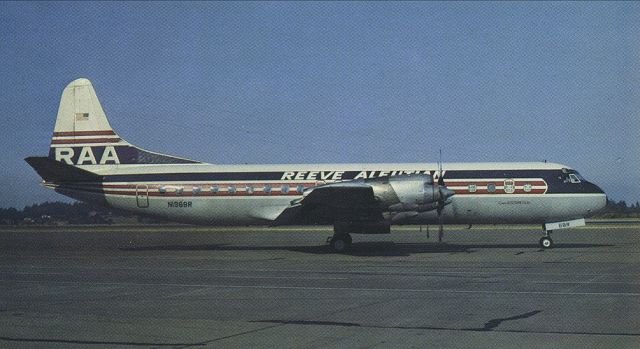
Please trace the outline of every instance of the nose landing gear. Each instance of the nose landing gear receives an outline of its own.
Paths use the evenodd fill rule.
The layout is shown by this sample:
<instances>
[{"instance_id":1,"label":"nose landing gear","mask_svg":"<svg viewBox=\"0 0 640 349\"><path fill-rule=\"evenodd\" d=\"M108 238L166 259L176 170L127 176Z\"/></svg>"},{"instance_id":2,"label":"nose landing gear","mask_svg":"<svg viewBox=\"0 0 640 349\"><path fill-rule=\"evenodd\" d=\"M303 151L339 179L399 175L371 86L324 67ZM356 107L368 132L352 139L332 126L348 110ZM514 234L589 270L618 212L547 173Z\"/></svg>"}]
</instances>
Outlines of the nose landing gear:
<instances>
[{"instance_id":1,"label":"nose landing gear","mask_svg":"<svg viewBox=\"0 0 640 349\"><path fill-rule=\"evenodd\" d=\"M551 235L552 231L550 230L546 231L545 232L545 236L542 237L539 241L540 246L544 249L549 249L553 247L553 240L551 239Z\"/></svg>"}]
</instances>

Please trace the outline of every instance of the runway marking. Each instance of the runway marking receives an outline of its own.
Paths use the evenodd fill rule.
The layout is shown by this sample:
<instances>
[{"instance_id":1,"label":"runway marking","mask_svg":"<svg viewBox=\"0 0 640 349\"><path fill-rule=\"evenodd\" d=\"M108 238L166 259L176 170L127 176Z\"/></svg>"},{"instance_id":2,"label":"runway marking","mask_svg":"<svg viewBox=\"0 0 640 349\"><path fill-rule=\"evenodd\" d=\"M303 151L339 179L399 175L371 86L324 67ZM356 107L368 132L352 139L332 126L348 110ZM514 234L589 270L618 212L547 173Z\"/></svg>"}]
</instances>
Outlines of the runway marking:
<instances>
[{"instance_id":1,"label":"runway marking","mask_svg":"<svg viewBox=\"0 0 640 349\"><path fill-rule=\"evenodd\" d=\"M45 338L32 338L14 337L0 336L0 341L31 343L47 343L66 344L97 345L104 346L108 345L125 346L143 346L166 347L164 346L173 347L182 347L197 346L204 345L201 343L166 343L146 342L124 341L95 341L91 340L69 339Z\"/></svg>"},{"instance_id":2,"label":"runway marking","mask_svg":"<svg viewBox=\"0 0 640 349\"><path fill-rule=\"evenodd\" d=\"M309 277L287 276L266 276L234 275L214 275L215 278L242 279L264 279L303 280L351 280L354 278L342 277ZM581 281L547 281L525 280L524 283L543 284L605 284L628 285L640 285L640 282L606 281L591 281L596 279ZM0 271L0 274L27 275L73 275L73 273L57 272L46 273L44 272L22 272ZM89 268L75 267L75 269L119 270L157 270L150 268ZM168 270L172 271L229 271L221 269L201 269L177 268ZM455 272L458 274L462 273L467 274L483 274L480 272ZM438 273L434 272L435 276L446 276L447 272ZM505 274L510 275L514 275L518 273L504 273L496 272L497 276ZM614 275L619 276L622 274L596 274L599 275ZM433 276L428 274L419 274L418 276ZM331 273L343 274L346 272L332 272ZM328 273L326 272L308 272L311 273ZM43 267L39 269L46 269L51 267ZM584 274L571 274L576 275L585 276ZM472 278L470 282L479 278ZM480 281L487 281L483 277ZM417 275L412 273L407 273L410 275ZM592 276L592 274L585 274L588 276ZM390 274L392 276L399 274ZM372 274L370 273L362 273L365 274Z\"/></svg>"},{"instance_id":3,"label":"runway marking","mask_svg":"<svg viewBox=\"0 0 640 349\"><path fill-rule=\"evenodd\" d=\"M420 289L398 288L362 288L340 287L319 287L297 286L280 286L258 285L226 285L204 284L155 283L112 282L97 282L63 281L57 280L49 281L27 280L0 280L0 282L7 283L11 282L16 283L55 283L81 285L84 284L93 285L128 286L150 286L189 287L212 288L264 289L285 290L337 291L353 291L376 292L395 292L418 293L447 293L470 294L494 294L517 295L552 295L569 296L573 295L582 296L610 296L633 297L640 297L640 293L624 292L574 292L552 291L547 292L543 291L502 291L480 290L440 289Z\"/></svg>"},{"instance_id":4,"label":"runway marking","mask_svg":"<svg viewBox=\"0 0 640 349\"><path fill-rule=\"evenodd\" d=\"M564 276L568 275L573 276L640 276L640 273L582 273L560 272L503 272L502 269L514 269L503 267L491 267L496 271L443 271L409 272L405 271L399 272L370 271L362 270L350 270L336 271L281 269L252 269L248 270L211 268L162 268L161 271L198 271L239 272L280 273L326 274L359 274L389 276L419 276L442 275L452 274L455 275L464 275L468 274L475 275L515 275L522 276L533 275L556 276ZM124 267L109 268L101 267L81 267L77 266L53 267L39 267L31 266L30 269L57 269L62 268L66 269L87 270L128 270L151 271L160 270L157 268L146 268ZM409 268L414 266L395 266L383 265L384 268L395 267ZM1 271L0 273L11 273Z\"/></svg>"},{"instance_id":5,"label":"runway marking","mask_svg":"<svg viewBox=\"0 0 640 349\"><path fill-rule=\"evenodd\" d=\"M279 279L302 280L349 280L349 278L343 277L307 277L285 276L258 276L226 275L216 275L213 277L219 278L242 279ZM25 272L20 272L0 271L0 274L27 275L74 275L71 273L63 273L53 272L49 273ZM99 270L110 270L107 268L103 268ZM147 270L154 270L152 269L144 269Z\"/></svg>"},{"instance_id":6,"label":"runway marking","mask_svg":"<svg viewBox=\"0 0 640 349\"><path fill-rule=\"evenodd\" d=\"M281 279L304 280L349 280L349 278L343 277L342 278L336 277L298 277L290 276L292 277L284 276L250 276L228 275L216 275L213 277L220 278L231 278L254 279Z\"/></svg>"},{"instance_id":7,"label":"runway marking","mask_svg":"<svg viewBox=\"0 0 640 349\"><path fill-rule=\"evenodd\" d=\"M72 273L62 272L46 272L48 273L42 272L18 272L4 271L0 271L0 273L6 274L25 275L73 275Z\"/></svg>"},{"instance_id":8,"label":"runway marking","mask_svg":"<svg viewBox=\"0 0 640 349\"><path fill-rule=\"evenodd\" d=\"M593 281L587 280L589 281L526 281L527 283L546 284L612 284L633 285L640 285L640 283L638 282L626 282L604 281Z\"/></svg>"},{"instance_id":9,"label":"runway marking","mask_svg":"<svg viewBox=\"0 0 640 349\"><path fill-rule=\"evenodd\" d=\"M597 282L598 279L601 279L605 277L604 275L596 275L598 276L594 276L585 282L580 283L576 283L572 284L575 286L567 287L569 288L564 291L568 292L572 292L582 287L583 285Z\"/></svg>"}]
</instances>

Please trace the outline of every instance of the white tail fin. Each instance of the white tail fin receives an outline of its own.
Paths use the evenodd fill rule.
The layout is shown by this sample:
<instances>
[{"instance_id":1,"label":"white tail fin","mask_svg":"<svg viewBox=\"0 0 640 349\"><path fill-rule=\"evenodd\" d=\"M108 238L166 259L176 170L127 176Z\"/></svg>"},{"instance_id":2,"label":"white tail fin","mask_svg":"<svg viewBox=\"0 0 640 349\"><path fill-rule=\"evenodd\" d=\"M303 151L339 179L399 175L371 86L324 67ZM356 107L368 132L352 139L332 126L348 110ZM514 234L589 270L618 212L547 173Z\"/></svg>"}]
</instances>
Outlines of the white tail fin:
<instances>
[{"instance_id":1,"label":"white tail fin","mask_svg":"<svg viewBox=\"0 0 640 349\"><path fill-rule=\"evenodd\" d=\"M90 81L84 78L80 78L69 83L63 91L58 112L50 149L49 157L66 163L70 165L100 165L196 163L195 161L175 157L151 152L135 147L119 137L111 127Z\"/></svg>"},{"instance_id":2,"label":"white tail fin","mask_svg":"<svg viewBox=\"0 0 640 349\"><path fill-rule=\"evenodd\" d=\"M107 120L104 112L91 83L88 79L80 78L69 83L63 91L60 103L54 132L58 133L63 132L71 132L94 131L98 130L107 131L113 131Z\"/></svg>"},{"instance_id":3,"label":"white tail fin","mask_svg":"<svg viewBox=\"0 0 640 349\"><path fill-rule=\"evenodd\" d=\"M103 145L126 144L123 140L118 137L111 127L108 121L91 83L88 79L80 78L69 83L63 91L58 112L51 145L53 147L75 145L95 145L99 144Z\"/></svg>"}]
</instances>

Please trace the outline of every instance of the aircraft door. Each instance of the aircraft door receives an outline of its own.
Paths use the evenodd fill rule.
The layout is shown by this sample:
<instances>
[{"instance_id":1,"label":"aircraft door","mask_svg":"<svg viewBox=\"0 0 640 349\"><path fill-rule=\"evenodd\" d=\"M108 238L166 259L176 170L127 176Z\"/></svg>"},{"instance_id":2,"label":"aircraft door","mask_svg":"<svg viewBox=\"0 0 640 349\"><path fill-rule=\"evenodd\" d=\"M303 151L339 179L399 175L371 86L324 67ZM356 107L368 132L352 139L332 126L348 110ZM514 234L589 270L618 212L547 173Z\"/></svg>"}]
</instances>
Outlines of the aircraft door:
<instances>
[{"instance_id":1,"label":"aircraft door","mask_svg":"<svg viewBox=\"0 0 640 349\"><path fill-rule=\"evenodd\" d=\"M148 185L137 185L136 188L136 196L137 206L140 208L146 208L149 206L148 191Z\"/></svg>"}]
</instances>

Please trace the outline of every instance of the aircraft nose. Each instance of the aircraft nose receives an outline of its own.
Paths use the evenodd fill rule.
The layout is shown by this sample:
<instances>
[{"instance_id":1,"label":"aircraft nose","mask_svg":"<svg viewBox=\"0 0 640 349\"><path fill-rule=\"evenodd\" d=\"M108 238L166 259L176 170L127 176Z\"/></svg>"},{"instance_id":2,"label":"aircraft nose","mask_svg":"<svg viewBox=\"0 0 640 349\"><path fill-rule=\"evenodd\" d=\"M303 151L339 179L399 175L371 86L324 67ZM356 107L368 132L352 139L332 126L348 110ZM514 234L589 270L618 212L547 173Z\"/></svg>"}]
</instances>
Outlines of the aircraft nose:
<instances>
[{"instance_id":1,"label":"aircraft nose","mask_svg":"<svg viewBox=\"0 0 640 349\"><path fill-rule=\"evenodd\" d=\"M604 192L603 192L598 199L598 203L597 201L595 212L599 212L603 210L606 206L608 201L608 198Z\"/></svg>"},{"instance_id":2,"label":"aircraft nose","mask_svg":"<svg viewBox=\"0 0 640 349\"><path fill-rule=\"evenodd\" d=\"M596 193L605 194L605 192L598 186L592 183L588 183L591 185L592 189L592 191Z\"/></svg>"},{"instance_id":3,"label":"aircraft nose","mask_svg":"<svg viewBox=\"0 0 640 349\"><path fill-rule=\"evenodd\" d=\"M589 183L591 187L591 191L594 195L592 202L592 208L588 211L592 214L595 214L601 211L606 207L608 200L606 193L599 187L593 183Z\"/></svg>"}]
</instances>

